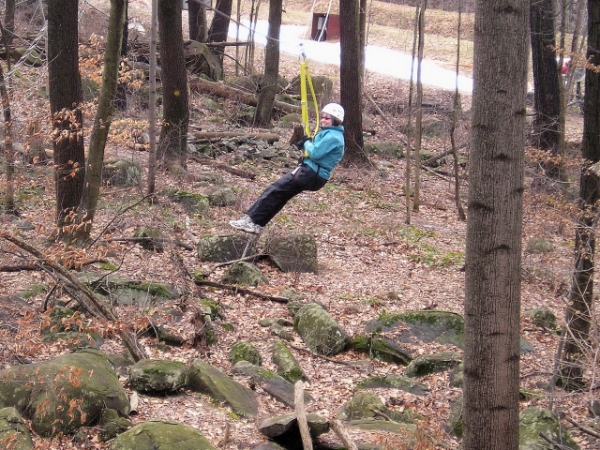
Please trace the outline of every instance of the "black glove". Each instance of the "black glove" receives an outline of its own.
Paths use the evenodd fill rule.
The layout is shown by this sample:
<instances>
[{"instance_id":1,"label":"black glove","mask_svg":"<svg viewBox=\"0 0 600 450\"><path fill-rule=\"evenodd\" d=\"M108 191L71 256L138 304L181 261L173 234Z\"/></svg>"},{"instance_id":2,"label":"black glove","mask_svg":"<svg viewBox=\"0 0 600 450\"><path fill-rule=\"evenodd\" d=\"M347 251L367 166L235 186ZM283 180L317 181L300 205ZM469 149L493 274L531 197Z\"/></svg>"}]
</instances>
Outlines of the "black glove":
<instances>
[{"instance_id":1,"label":"black glove","mask_svg":"<svg viewBox=\"0 0 600 450\"><path fill-rule=\"evenodd\" d=\"M304 150L304 145L307 141L311 141L311 138L307 136L303 136L295 145L300 150Z\"/></svg>"}]
</instances>

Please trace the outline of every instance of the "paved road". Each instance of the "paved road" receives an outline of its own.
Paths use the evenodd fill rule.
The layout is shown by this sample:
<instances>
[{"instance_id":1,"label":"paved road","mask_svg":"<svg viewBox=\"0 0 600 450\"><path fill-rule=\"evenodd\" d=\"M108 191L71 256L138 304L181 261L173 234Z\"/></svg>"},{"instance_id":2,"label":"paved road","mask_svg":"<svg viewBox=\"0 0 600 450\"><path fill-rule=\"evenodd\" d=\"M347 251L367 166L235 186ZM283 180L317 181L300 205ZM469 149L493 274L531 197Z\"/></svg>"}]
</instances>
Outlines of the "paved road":
<instances>
[{"instance_id":1,"label":"paved road","mask_svg":"<svg viewBox=\"0 0 600 450\"><path fill-rule=\"evenodd\" d=\"M319 42L305 38L307 26L282 25L280 35L280 52L299 55L301 42L308 60L339 65L340 61L340 47L339 42ZM368 45L366 49L366 70L391 77L407 80L410 78L411 56L401 52L377 46ZM441 67L429 61L422 61L421 78L424 85L450 90L454 90L457 82L456 74L452 71ZM264 46L266 42L266 38L269 22L261 20L257 24L254 40L256 44ZM465 93L472 93L472 79L459 74L458 79L458 90ZM239 40L247 40L249 36L247 27L241 26L239 30ZM229 29L229 38L235 38L239 28L232 22ZM416 79L416 65L413 79Z\"/></svg>"}]
</instances>

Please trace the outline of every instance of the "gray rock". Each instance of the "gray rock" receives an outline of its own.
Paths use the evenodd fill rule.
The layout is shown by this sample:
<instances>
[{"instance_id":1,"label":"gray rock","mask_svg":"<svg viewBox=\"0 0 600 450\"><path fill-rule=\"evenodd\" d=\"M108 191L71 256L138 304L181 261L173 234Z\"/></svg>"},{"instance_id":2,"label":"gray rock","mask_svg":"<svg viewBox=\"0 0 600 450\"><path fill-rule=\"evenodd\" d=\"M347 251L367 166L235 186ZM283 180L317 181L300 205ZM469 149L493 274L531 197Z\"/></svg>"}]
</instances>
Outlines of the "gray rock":
<instances>
[{"instance_id":1,"label":"gray rock","mask_svg":"<svg viewBox=\"0 0 600 450\"><path fill-rule=\"evenodd\" d=\"M118 412L112 409L103 409L99 422L100 427L102 428L101 436L104 441L107 441L114 438L118 435L127 430L132 428L133 424L129 419L119 416Z\"/></svg>"},{"instance_id":2,"label":"gray rock","mask_svg":"<svg viewBox=\"0 0 600 450\"><path fill-rule=\"evenodd\" d=\"M158 252L164 252L164 247L162 233L159 229L156 228L143 226L136 229L133 236L134 238L143 239L138 242L140 246L148 250Z\"/></svg>"},{"instance_id":3,"label":"gray rock","mask_svg":"<svg viewBox=\"0 0 600 450\"><path fill-rule=\"evenodd\" d=\"M403 151L403 145L399 142L372 142L365 144L365 150L373 154L384 157L402 158L404 156Z\"/></svg>"},{"instance_id":4,"label":"gray rock","mask_svg":"<svg viewBox=\"0 0 600 450\"><path fill-rule=\"evenodd\" d=\"M402 413L386 408L381 399L376 395L369 392L362 391L357 393L341 407L336 417L346 422L368 418L383 419L382 414L388 417L393 421L397 422L412 423L412 419L408 410Z\"/></svg>"},{"instance_id":5,"label":"gray rock","mask_svg":"<svg viewBox=\"0 0 600 450\"><path fill-rule=\"evenodd\" d=\"M446 423L446 431L452 435L456 436L460 439L463 435L463 422L464 418L463 413L463 396L461 395L451 401L450 406L450 413L448 419Z\"/></svg>"},{"instance_id":6,"label":"gray rock","mask_svg":"<svg viewBox=\"0 0 600 450\"><path fill-rule=\"evenodd\" d=\"M299 430L297 422L297 416L295 412L270 418L262 420L258 427L260 432L270 438L276 438L280 439L286 435L290 436L299 437ZM325 418L317 414L309 413L306 416L310 432L312 437L316 437L329 431L329 421Z\"/></svg>"},{"instance_id":7,"label":"gray rock","mask_svg":"<svg viewBox=\"0 0 600 450\"><path fill-rule=\"evenodd\" d=\"M179 204L190 214L204 215L210 210L210 203L209 198L201 194L186 191L177 189L169 192L168 195L169 199Z\"/></svg>"},{"instance_id":8,"label":"gray rock","mask_svg":"<svg viewBox=\"0 0 600 450\"><path fill-rule=\"evenodd\" d=\"M129 368L129 382L134 389L140 392L157 393L171 393L176 392L187 384L187 368L185 364L178 361L147 359L138 362Z\"/></svg>"},{"instance_id":9,"label":"gray rock","mask_svg":"<svg viewBox=\"0 0 600 450\"><path fill-rule=\"evenodd\" d=\"M211 81L217 81L221 79L223 74L223 70L219 60L206 45L197 41L191 40L184 43L184 56L187 68L193 73L206 75Z\"/></svg>"},{"instance_id":10,"label":"gray rock","mask_svg":"<svg viewBox=\"0 0 600 450\"><path fill-rule=\"evenodd\" d=\"M389 339L367 336L355 336L348 344L349 347L357 352L367 354L371 357L385 362L389 362L397 364L406 365L412 361L413 357L410 351L405 347L394 342Z\"/></svg>"},{"instance_id":11,"label":"gray rock","mask_svg":"<svg viewBox=\"0 0 600 450\"><path fill-rule=\"evenodd\" d=\"M110 446L110 450L151 450L155 449L168 450L218 450L199 431L189 426L174 421L152 420L148 420L119 435Z\"/></svg>"},{"instance_id":12,"label":"gray rock","mask_svg":"<svg viewBox=\"0 0 600 450\"><path fill-rule=\"evenodd\" d=\"M295 316L294 325L294 329L302 338L311 350L323 355L333 355L343 351L346 346L347 334L324 309L319 305L315 303L310 303L300 308Z\"/></svg>"},{"instance_id":13,"label":"gray rock","mask_svg":"<svg viewBox=\"0 0 600 450\"><path fill-rule=\"evenodd\" d=\"M226 186L216 188L209 192L208 197L211 206L226 207L235 205L238 199L237 195L231 187Z\"/></svg>"},{"instance_id":14,"label":"gray rock","mask_svg":"<svg viewBox=\"0 0 600 450\"><path fill-rule=\"evenodd\" d=\"M257 416L259 405L252 391L233 380L220 370L202 361L196 359L192 363L189 369L188 387L195 391L202 392L219 401L223 401L230 405L233 411L237 414L244 417Z\"/></svg>"}]
</instances>

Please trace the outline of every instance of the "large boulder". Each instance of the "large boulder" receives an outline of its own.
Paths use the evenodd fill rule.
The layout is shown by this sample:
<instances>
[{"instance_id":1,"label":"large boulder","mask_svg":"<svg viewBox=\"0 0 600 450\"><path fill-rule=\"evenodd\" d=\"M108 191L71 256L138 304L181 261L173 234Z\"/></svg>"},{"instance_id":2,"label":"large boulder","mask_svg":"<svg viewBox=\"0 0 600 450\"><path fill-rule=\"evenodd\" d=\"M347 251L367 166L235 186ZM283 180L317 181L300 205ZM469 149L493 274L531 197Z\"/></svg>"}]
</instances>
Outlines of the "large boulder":
<instances>
[{"instance_id":1,"label":"large boulder","mask_svg":"<svg viewBox=\"0 0 600 450\"><path fill-rule=\"evenodd\" d=\"M104 162L102 168L102 178L103 182L112 186L125 187L138 186L141 182L143 176L141 167L139 164L128 159L121 159L117 160L109 160Z\"/></svg>"},{"instance_id":2,"label":"large boulder","mask_svg":"<svg viewBox=\"0 0 600 450\"><path fill-rule=\"evenodd\" d=\"M119 435L110 446L110 450L152 450L156 449L165 450L218 450L198 430L187 425L173 421L157 420L148 420Z\"/></svg>"},{"instance_id":3,"label":"large boulder","mask_svg":"<svg viewBox=\"0 0 600 450\"><path fill-rule=\"evenodd\" d=\"M99 418L103 409L108 407L115 410L124 417L129 413L129 400L126 392L122 387L112 366L105 354L93 349L85 349L76 353L64 355L49 361L10 368L0 372L0 406L13 407L31 421L32 428L38 434L45 437L61 434L70 434L80 427L90 425Z\"/></svg>"},{"instance_id":4,"label":"large boulder","mask_svg":"<svg viewBox=\"0 0 600 450\"><path fill-rule=\"evenodd\" d=\"M433 373L455 368L462 362L462 356L456 352L446 351L429 355L428 354L422 355L411 361L405 370L405 375L408 377L415 377L424 376Z\"/></svg>"},{"instance_id":5,"label":"large boulder","mask_svg":"<svg viewBox=\"0 0 600 450\"><path fill-rule=\"evenodd\" d=\"M400 375L389 374L387 375L382 375L370 377L358 383L356 387L357 390L382 388L387 389L398 389L416 395L428 395L430 391L429 387L410 378Z\"/></svg>"},{"instance_id":6,"label":"large boulder","mask_svg":"<svg viewBox=\"0 0 600 450\"><path fill-rule=\"evenodd\" d=\"M184 43L184 56L186 65L192 73L204 75L213 81L217 81L221 79L223 74L223 70L219 60L210 50L207 45L197 41L191 40Z\"/></svg>"},{"instance_id":7,"label":"large boulder","mask_svg":"<svg viewBox=\"0 0 600 450\"><path fill-rule=\"evenodd\" d=\"M319 305L315 303L310 303L300 308L295 316L294 324L294 328L311 350L323 355L333 355L343 351L346 346L347 334L327 312Z\"/></svg>"},{"instance_id":8,"label":"large boulder","mask_svg":"<svg viewBox=\"0 0 600 450\"><path fill-rule=\"evenodd\" d=\"M282 341L278 341L273 344L272 355L273 361L277 366L277 373L284 378L292 383L306 379L302 369L287 346Z\"/></svg>"},{"instance_id":9,"label":"large boulder","mask_svg":"<svg viewBox=\"0 0 600 450\"><path fill-rule=\"evenodd\" d=\"M207 262L223 262L232 261L241 258L250 240L254 237L250 237L245 234L237 234L233 235L215 236L201 238L197 248L197 254L200 261ZM258 253L254 242L250 242L250 247L248 248L247 255L252 255Z\"/></svg>"},{"instance_id":10,"label":"large boulder","mask_svg":"<svg viewBox=\"0 0 600 450\"><path fill-rule=\"evenodd\" d=\"M302 449L301 438L296 412L264 419L258 426L260 432L279 443L281 443L285 448ZM314 413L308 413L306 417L310 433L313 438L329 431L329 422L326 418Z\"/></svg>"},{"instance_id":11,"label":"large boulder","mask_svg":"<svg viewBox=\"0 0 600 450\"><path fill-rule=\"evenodd\" d=\"M306 234L296 234L287 236L277 236L270 239L265 251L269 254L274 263L284 272L303 272L316 273L318 269L317 254L317 244L313 236Z\"/></svg>"},{"instance_id":12,"label":"large boulder","mask_svg":"<svg viewBox=\"0 0 600 450\"><path fill-rule=\"evenodd\" d=\"M230 362L234 365L240 361L246 361L256 366L260 366L262 362L262 358L257 348L251 343L247 341L238 341L231 346L229 353L229 358Z\"/></svg>"}]
</instances>

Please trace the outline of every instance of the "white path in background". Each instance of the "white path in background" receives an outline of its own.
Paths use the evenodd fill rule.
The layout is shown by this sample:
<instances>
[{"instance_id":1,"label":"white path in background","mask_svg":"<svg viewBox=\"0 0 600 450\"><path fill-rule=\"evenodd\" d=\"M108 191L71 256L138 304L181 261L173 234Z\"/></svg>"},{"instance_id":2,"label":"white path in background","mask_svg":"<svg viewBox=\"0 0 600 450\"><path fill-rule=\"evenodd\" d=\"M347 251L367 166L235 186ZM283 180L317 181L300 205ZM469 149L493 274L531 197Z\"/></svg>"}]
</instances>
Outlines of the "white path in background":
<instances>
[{"instance_id":1,"label":"white path in background","mask_svg":"<svg viewBox=\"0 0 600 450\"><path fill-rule=\"evenodd\" d=\"M280 33L280 51L283 53L299 55L301 42L308 60L337 65L340 65L340 47L339 42L319 42L305 38L307 26L282 25ZM411 56L404 53L381 47L368 45L366 49L366 70L392 77L406 80L410 80ZM452 71L438 66L430 61L422 61L421 78L422 84L449 90L454 90L457 82L456 74ZM268 26L268 21L261 20L257 23L254 40L257 45L265 46ZM473 82L471 78L458 75L458 88L460 92L471 93ZM240 26L239 31L239 40L248 40L249 32L248 27ZM239 27L232 22L229 29L229 38L234 39ZM416 80L416 63L413 78Z\"/></svg>"}]
</instances>

